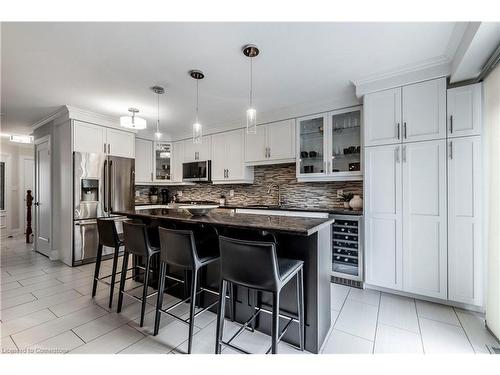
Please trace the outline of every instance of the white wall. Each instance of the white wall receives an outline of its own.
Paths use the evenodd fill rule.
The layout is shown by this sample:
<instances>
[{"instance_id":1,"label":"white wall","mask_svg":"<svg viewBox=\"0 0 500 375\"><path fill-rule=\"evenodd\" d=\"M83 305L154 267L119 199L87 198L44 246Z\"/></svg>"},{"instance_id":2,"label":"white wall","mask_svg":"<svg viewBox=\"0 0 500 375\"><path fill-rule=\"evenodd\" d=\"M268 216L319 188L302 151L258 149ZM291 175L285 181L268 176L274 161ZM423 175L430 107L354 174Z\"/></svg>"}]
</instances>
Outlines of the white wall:
<instances>
[{"instance_id":1,"label":"white wall","mask_svg":"<svg viewBox=\"0 0 500 375\"><path fill-rule=\"evenodd\" d=\"M7 235L15 233L24 233L23 219L24 217L23 210L24 210L23 199L25 192L23 191L23 175L24 177L23 162L24 158L29 158L33 159L34 153L33 145L26 145L13 143L2 137L0 144L0 153L2 156L2 160L7 160L6 175L6 183L5 187L6 197L7 221L7 226L6 231L1 235Z\"/></svg>"},{"instance_id":2,"label":"white wall","mask_svg":"<svg viewBox=\"0 0 500 375\"><path fill-rule=\"evenodd\" d=\"M498 65L494 71L489 75L485 81L485 105L486 139L488 143L489 153L489 189L488 204L489 208L488 249L488 275L486 309L486 319L489 329L498 337L500 337L500 193L500 108L500 65Z\"/></svg>"}]
</instances>

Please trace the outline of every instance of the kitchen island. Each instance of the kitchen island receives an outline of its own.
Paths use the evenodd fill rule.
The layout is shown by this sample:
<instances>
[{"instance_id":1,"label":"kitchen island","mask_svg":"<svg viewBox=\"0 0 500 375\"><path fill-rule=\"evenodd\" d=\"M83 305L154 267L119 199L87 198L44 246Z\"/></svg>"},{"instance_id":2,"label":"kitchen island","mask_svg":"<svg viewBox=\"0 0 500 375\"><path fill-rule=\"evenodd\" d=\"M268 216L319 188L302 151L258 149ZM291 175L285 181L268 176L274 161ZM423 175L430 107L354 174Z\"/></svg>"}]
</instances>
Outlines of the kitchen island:
<instances>
[{"instance_id":1,"label":"kitchen island","mask_svg":"<svg viewBox=\"0 0 500 375\"><path fill-rule=\"evenodd\" d=\"M217 209L204 216L193 216L185 210L176 208L159 208L157 209L127 210L115 213L143 222L148 225L152 241L157 241L156 227L177 225L183 228L192 228L198 241L203 242L205 238L199 238L211 233L210 229L216 229L219 234L237 237L246 233L264 232L272 234L276 239L278 256L296 259L304 261L305 333L305 349L313 353L318 353L329 331L331 323L330 292L330 280L332 245L332 218L316 218L272 216L236 213L228 209ZM246 288L237 286L235 300L235 321L245 322L252 314L251 302L253 294ZM284 287L280 296L281 314L293 316L297 315L296 283L294 279ZM201 281L203 287L217 289L219 282L219 268L217 263L208 267ZM267 314L260 314L256 327L258 330L270 335L271 317ZM282 339L293 344L298 344L298 326L294 322ZM264 306L271 306L271 296L261 292L259 302ZM203 306L207 306L214 301L213 296L207 295L198 302ZM286 323L286 319L281 319L281 330Z\"/></svg>"}]
</instances>

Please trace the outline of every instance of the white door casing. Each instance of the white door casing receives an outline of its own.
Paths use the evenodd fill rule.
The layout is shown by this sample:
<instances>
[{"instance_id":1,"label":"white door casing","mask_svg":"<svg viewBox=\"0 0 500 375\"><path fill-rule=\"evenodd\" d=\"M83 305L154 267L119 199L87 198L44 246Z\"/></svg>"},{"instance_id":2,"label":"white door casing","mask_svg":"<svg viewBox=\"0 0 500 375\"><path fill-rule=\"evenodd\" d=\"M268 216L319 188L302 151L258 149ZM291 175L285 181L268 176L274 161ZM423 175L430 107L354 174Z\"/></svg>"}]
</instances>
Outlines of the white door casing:
<instances>
[{"instance_id":1,"label":"white door casing","mask_svg":"<svg viewBox=\"0 0 500 375\"><path fill-rule=\"evenodd\" d=\"M39 139L35 143L35 216L35 250L45 255L50 257L51 253L51 243L50 243L52 228L52 210L51 187L51 160L50 151L51 149L50 136Z\"/></svg>"},{"instance_id":2,"label":"white door casing","mask_svg":"<svg viewBox=\"0 0 500 375\"><path fill-rule=\"evenodd\" d=\"M402 145L403 185L403 290L409 292L431 297L447 299L447 251L446 152L446 140L437 140L435 141L418 142Z\"/></svg>"},{"instance_id":3,"label":"white door casing","mask_svg":"<svg viewBox=\"0 0 500 375\"><path fill-rule=\"evenodd\" d=\"M366 282L370 284L400 290L402 286L402 182L401 145L386 145L365 148L365 203L365 232Z\"/></svg>"},{"instance_id":4,"label":"white door casing","mask_svg":"<svg viewBox=\"0 0 500 375\"><path fill-rule=\"evenodd\" d=\"M32 195L34 198L34 159L31 157L24 157L21 159L22 173L22 180L21 184L22 188L21 192L20 197L21 204L20 209L22 211L20 215L20 219L23 220L20 226L24 234L26 231L26 227L27 223L26 219L26 198L27 190L31 190ZM32 214L33 212L33 205L32 207Z\"/></svg>"}]
</instances>

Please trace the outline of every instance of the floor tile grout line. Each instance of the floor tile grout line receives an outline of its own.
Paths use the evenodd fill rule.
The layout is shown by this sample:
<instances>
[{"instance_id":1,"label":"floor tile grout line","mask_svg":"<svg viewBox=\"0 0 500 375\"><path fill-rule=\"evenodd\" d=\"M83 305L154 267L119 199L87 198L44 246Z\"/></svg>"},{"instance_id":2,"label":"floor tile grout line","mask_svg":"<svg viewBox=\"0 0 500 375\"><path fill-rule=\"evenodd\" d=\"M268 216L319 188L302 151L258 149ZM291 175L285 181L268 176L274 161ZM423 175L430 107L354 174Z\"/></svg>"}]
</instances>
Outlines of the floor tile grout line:
<instances>
[{"instance_id":1,"label":"floor tile grout line","mask_svg":"<svg viewBox=\"0 0 500 375\"><path fill-rule=\"evenodd\" d=\"M18 351L20 351L19 347L13 338L12 335L7 336L10 337L11 340L14 344Z\"/></svg>"},{"instance_id":2,"label":"floor tile grout line","mask_svg":"<svg viewBox=\"0 0 500 375\"><path fill-rule=\"evenodd\" d=\"M416 299L414 298L413 297L413 302L417 319L417 323L419 328L419 332L420 340L422 348L423 354L425 354L425 347L424 345L422 331L421 332L420 318L417 309Z\"/></svg>"},{"instance_id":3,"label":"floor tile grout line","mask_svg":"<svg viewBox=\"0 0 500 375\"><path fill-rule=\"evenodd\" d=\"M473 351L476 355L476 350L469 337L467 333L467 332L463 326L461 321L454 307L452 307L453 311L459 322L460 326L462 329L469 343L472 348Z\"/></svg>"},{"instance_id":4,"label":"floor tile grout line","mask_svg":"<svg viewBox=\"0 0 500 375\"><path fill-rule=\"evenodd\" d=\"M375 348L376 344L377 334L379 323L380 308L381 300L381 294L379 291L379 299L377 309L377 316L376 323L375 332L372 349L372 354L375 354Z\"/></svg>"},{"instance_id":5,"label":"floor tile grout line","mask_svg":"<svg viewBox=\"0 0 500 375\"><path fill-rule=\"evenodd\" d=\"M374 341L366 338L367 337L362 337L358 335L346 331L338 328L334 328L332 331L333 334L333 330L335 330L343 333L346 334L353 336L357 338L359 338L363 340L371 342L372 344L376 343Z\"/></svg>"}]
</instances>

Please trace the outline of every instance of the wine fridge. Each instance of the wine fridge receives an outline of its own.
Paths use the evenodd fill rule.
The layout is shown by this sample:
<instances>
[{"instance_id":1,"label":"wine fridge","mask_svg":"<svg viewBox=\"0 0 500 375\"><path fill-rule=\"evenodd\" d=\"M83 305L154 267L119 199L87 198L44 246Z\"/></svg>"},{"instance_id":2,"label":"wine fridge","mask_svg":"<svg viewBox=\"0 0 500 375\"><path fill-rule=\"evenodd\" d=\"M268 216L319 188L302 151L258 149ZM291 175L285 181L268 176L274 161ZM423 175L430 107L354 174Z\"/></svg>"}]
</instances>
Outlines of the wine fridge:
<instances>
[{"instance_id":1,"label":"wine fridge","mask_svg":"<svg viewBox=\"0 0 500 375\"><path fill-rule=\"evenodd\" d=\"M333 225L332 236L332 274L334 282L362 288L363 278L363 260L362 215L333 215L335 221Z\"/></svg>"}]
</instances>

